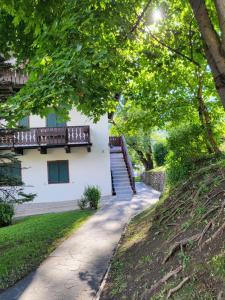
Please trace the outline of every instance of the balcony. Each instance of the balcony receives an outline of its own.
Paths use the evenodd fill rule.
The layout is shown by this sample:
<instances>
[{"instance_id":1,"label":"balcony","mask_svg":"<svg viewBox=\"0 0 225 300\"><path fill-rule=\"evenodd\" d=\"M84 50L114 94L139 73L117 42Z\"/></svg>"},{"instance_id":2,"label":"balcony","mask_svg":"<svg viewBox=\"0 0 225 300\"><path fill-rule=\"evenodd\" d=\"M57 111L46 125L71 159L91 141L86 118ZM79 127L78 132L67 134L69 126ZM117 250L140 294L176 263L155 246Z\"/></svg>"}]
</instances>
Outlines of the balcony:
<instances>
[{"instance_id":1,"label":"balcony","mask_svg":"<svg viewBox=\"0 0 225 300\"><path fill-rule=\"evenodd\" d=\"M89 126L68 126L66 127L50 127L32 128L24 130L0 129L0 150L5 150L10 149L14 152L18 154L23 154L23 149L38 149L41 154L47 154L47 149L50 148L64 147L66 152L70 154L70 147L86 147L89 153L91 151L90 132Z\"/></svg>"},{"instance_id":2,"label":"balcony","mask_svg":"<svg viewBox=\"0 0 225 300\"><path fill-rule=\"evenodd\" d=\"M3 65L3 67L0 63L0 101L5 101L9 97L16 94L25 83L26 83L27 79L27 75L21 70L17 70L9 69L11 68L7 65Z\"/></svg>"},{"instance_id":3,"label":"balcony","mask_svg":"<svg viewBox=\"0 0 225 300\"><path fill-rule=\"evenodd\" d=\"M16 86L20 86L24 85L27 81L28 79L27 74L24 73L23 70L19 69L17 70L13 70L9 65L5 65L0 67L0 83L3 84L10 84Z\"/></svg>"}]
</instances>

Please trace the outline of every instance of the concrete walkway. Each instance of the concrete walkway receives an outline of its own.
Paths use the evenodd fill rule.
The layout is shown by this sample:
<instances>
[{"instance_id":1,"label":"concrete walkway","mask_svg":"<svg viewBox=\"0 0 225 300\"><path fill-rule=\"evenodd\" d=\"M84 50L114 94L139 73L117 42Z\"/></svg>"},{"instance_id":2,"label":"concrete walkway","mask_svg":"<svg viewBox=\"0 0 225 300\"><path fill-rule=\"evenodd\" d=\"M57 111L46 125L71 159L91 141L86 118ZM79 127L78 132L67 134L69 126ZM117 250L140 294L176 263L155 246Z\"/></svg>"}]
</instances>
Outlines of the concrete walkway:
<instances>
[{"instance_id":1,"label":"concrete walkway","mask_svg":"<svg viewBox=\"0 0 225 300\"><path fill-rule=\"evenodd\" d=\"M77 231L61 244L40 266L37 270L26 277L11 288L0 294L0 300L75 300L73 299L83 300L94 299L108 266L114 250L120 238L124 227L131 217L154 203L158 200L160 193L148 187L142 183L137 183L137 189L138 193L131 199L125 199L113 197L109 200L104 202L101 209L93 216Z\"/></svg>"}]
</instances>

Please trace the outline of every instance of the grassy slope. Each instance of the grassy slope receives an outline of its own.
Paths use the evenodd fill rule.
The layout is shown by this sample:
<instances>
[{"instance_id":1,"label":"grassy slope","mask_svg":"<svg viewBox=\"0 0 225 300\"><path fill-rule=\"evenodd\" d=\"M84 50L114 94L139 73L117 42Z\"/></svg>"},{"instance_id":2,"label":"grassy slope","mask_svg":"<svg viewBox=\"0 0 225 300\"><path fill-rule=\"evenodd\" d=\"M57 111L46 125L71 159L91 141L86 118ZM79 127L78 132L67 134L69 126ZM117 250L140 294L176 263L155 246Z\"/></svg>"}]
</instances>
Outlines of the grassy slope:
<instances>
[{"instance_id":1,"label":"grassy slope","mask_svg":"<svg viewBox=\"0 0 225 300\"><path fill-rule=\"evenodd\" d=\"M113 261L112 266L101 300L117 300L124 299L135 300L148 299L160 300L167 299L168 291L178 285L184 278L188 277L187 282L176 292L172 295L171 299L182 300L206 300L217 299L218 295L225 300L225 226L215 238L204 245L203 243L213 235L225 222L224 210L225 188L225 162L221 161L209 167L202 168L187 181L174 189L158 203L156 207L149 209L132 220ZM160 283L161 279L172 270L174 270L181 265L182 270L164 283ZM193 241L189 238L200 233L209 226L211 220L213 225L206 231L201 240ZM177 244L175 251L164 264L163 261ZM187 238L191 240L181 248L179 243ZM157 283L157 288L151 289Z\"/></svg>"},{"instance_id":2,"label":"grassy slope","mask_svg":"<svg viewBox=\"0 0 225 300\"><path fill-rule=\"evenodd\" d=\"M0 291L12 285L38 266L44 258L52 252L63 238L67 237L71 232L79 227L92 213L89 211L72 211L69 212L36 216L24 218L13 225L8 227L0 228Z\"/></svg>"}]
</instances>

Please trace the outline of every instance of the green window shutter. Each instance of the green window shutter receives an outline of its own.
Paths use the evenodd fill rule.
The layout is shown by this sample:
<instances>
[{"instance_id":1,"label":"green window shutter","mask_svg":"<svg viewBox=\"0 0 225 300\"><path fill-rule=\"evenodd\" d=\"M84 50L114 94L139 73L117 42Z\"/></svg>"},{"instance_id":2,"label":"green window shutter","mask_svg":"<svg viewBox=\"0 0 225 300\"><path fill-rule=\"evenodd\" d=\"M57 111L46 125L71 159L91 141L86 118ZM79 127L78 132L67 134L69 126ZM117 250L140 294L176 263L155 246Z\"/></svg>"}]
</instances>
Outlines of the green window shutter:
<instances>
[{"instance_id":1,"label":"green window shutter","mask_svg":"<svg viewBox=\"0 0 225 300\"><path fill-rule=\"evenodd\" d=\"M56 118L56 127L66 127L67 126L66 122L60 122L59 118L57 116Z\"/></svg>"},{"instance_id":2,"label":"green window shutter","mask_svg":"<svg viewBox=\"0 0 225 300\"><path fill-rule=\"evenodd\" d=\"M0 166L0 176L12 178L16 179L13 181L16 181L10 184L15 185L20 185L22 183L21 168L21 163L19 162L15 163L12 163L2 164L2 166Z\"/></svg>"},{"instance_id":3,"label":"green window shutter","mask_svg":"<svg viewBox=\"0 0 225 300\"><path fill-rule=\"evenodd\" d=\"M58 167L59 173L59 182L61 183L65 183L69 182L69 176L68 165L68 161L62 161L58 162L59 169Z\"/></svg>"},{"instance_id":4,"label":"green window shutter","mask_svg":"<svg viewBox=\"0 0 225 300\"><path fill-rule=\"evenodd\" d=\"M57 124L56 118L56 114L52 113L50 114L48 114L47 119L47 127L56 127L56 122Z\"/></svg>"},{"instance_id":5,"label":"green window shutter","mask_svg":"<svg viewBox=\"0 0 225 300\"><path fill-rule=\"evenodd\" d=\"M69 181L69 180L68 161L51 161L53 162L48 162L48 182L51 183L68 183Z\"/></svg>"},{"instance_id":6,"label":"green window shutter","mask_svg":"<svg viewBox=\"0 0 225 300\"><path fill-rule=\"evenodd\" d=\"M56 162L48 162L48 182L51 183L58 183L58 163Z\"/></svg>"},{"instance_id":7,"label":"green window shutter","mask_svg":"<svg viewBox=\"0 0 225 300\"><path fill-rule=\"evenodd\" d=\"M48 115L47 118L47 127L66 127L66 122L61 122L59 118L55 113L52 113Z\"/></svg>"},{"instance_id":8,"label":"green window shutter","mask_svg":"<svg viewBox=\"0 0 225 300\"><path fill-rule=\"evenodd\" d=\"M11 176L18 179L19 180L21 180L21 166L20 162L16 162L18 163L11 164L10 168L10 172Z\"/></svg>"},{"instance_id":9,"label":"green window shutter","mask_svg":"<svg viewBox=\"0 0 225 300\"><path fill-rule=\"evenodd\" d=\"M19 120L18 124L19 126L29 128L29 117L27 117L29 116L25 117L20 120Z\"/></svg>"},{"instance_id":10,"label":"green window shutter","mask_svg":"<svg viewBox=\"0 0 225 300\"><path fill-rule=\"evenodd\" d=\"M7 164L1 164L0 169L0 176L7 176L8 172L7 171L8 168Z\"/></svg>"}]
</instances>

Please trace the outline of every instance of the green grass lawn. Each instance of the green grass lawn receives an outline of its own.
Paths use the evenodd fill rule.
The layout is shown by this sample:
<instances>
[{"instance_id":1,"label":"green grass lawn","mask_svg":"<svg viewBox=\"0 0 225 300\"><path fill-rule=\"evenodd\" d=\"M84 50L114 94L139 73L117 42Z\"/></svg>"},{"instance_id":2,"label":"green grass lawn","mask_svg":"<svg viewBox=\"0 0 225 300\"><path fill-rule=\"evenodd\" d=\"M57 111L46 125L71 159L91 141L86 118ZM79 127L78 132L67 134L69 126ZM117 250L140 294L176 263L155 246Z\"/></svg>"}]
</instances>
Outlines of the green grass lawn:
<instances>
[{"instance_id":1,"label":"green grass lawn","mask_svg":"<svg viewBox=\"0 0 225 300\"><path fill-rule=\"evenodd\" d=\"M92 213L91 211L76 211L28 217L18 221L13 225L6 227L0 229L0 291L12 285L31 271L38 267L45 257L46 257L56 248L59 243L73 231L79 227Z\"/></svg>"}]
</instances>

